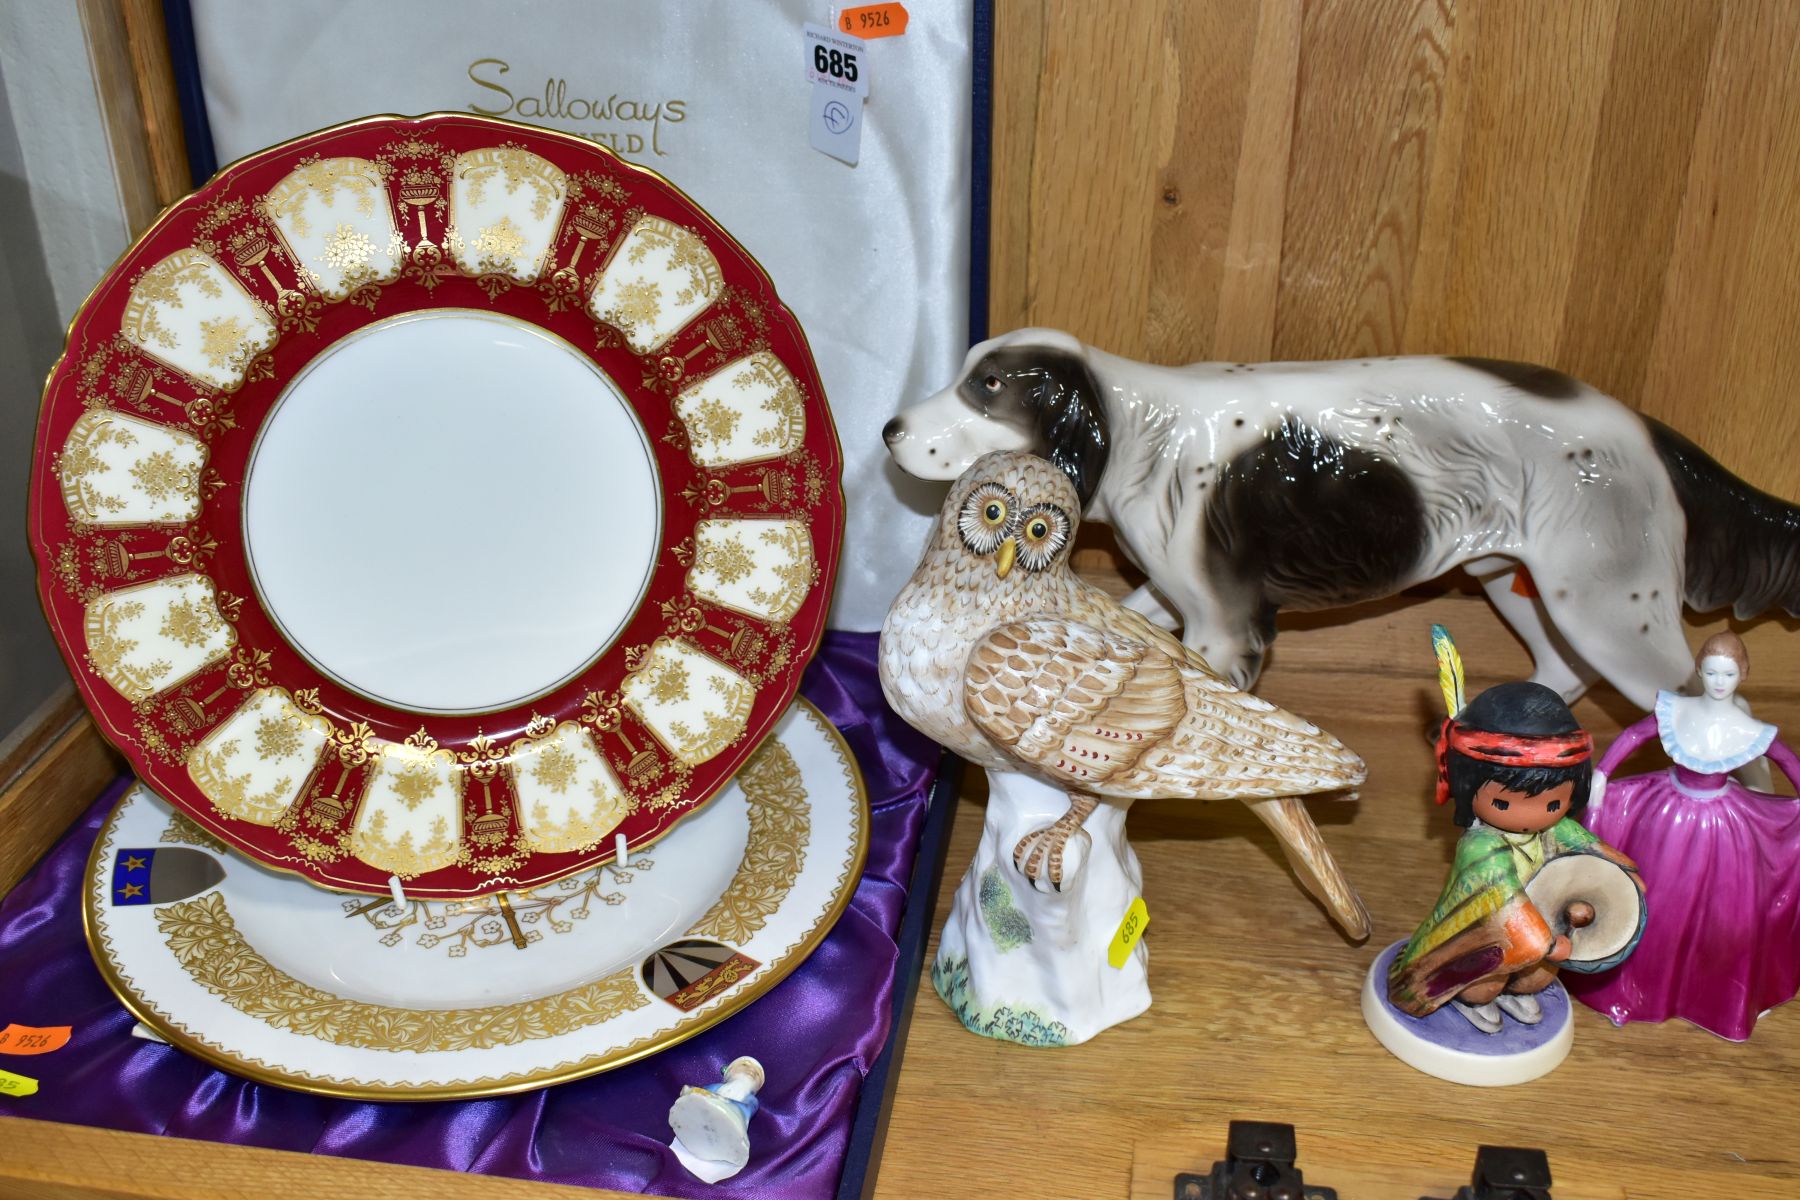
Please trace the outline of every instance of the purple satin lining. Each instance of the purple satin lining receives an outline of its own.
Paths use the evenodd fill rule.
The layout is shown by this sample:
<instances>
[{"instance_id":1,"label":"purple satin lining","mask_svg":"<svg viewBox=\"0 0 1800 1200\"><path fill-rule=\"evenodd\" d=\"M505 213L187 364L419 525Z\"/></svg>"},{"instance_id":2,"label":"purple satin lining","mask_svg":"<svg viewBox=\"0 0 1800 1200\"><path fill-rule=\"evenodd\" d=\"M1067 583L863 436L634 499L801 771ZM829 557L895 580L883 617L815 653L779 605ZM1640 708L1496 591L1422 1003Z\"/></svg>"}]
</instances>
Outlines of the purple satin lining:
<instances>
[{"instance_id":1,"label":"purple satin lining","mask_svg":"<svg viewBox=\"0 0 1800 1200\"><path fill-rule=\"evenodd\" d=\"M850 906L816 952L771 992L737 1015L670 1050L599 1076L509 1098L412 1104L339 1101L255 1084L207 1066L177 1050L129 1036L133 1023L93 966L82 933L79 898L85 864L101 823L129 781L113 786L0 905L0 1024L73 1026L71 1043L50 1055L0 1059L0 1065L41 1080L36 1096L0 1102L0 1114L570 1184L691 1197L827 1198L837 1189L861 1085L891 1029L898 928L940 749L894 716L881 697L875 664L876 635L831 631L807 672L801 690L843 733L862 767L873 810L868 865ZM689 1176L670 1152L667 1113L682 1084L716 1082L728 1060L745 1053L757 1057L768 1071L745 1171L713 1187Z\"/></svg>"}]
</instances>

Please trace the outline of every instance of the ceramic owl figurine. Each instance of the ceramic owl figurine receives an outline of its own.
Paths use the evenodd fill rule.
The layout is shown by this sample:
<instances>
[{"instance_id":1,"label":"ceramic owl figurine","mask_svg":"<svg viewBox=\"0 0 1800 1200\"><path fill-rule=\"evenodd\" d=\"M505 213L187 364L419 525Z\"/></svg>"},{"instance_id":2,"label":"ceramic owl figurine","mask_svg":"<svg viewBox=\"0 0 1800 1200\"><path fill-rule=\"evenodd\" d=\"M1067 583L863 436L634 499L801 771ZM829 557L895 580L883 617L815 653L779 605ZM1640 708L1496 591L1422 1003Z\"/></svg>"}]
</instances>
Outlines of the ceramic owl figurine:
<instances>
[{"instance_id":1,"label":"ceramic owl figurine","mask_svg":"<svg viewBox=\"0 0 1800 1200\"><path fill-rule=\"evenodd\" d=\"M1243 800L1273 829L1301 880L1352 937L1367 937L1369 918L1297 796L1353 788L1366 777L1363 762L1330 734L1226 682L1175 638L1074 575L1067 560L1081 511L1074 487L1053 463L1026 453L1000 452L981 457L952 485L917 570L888 613L880 639L880 673L887 700L909 723L989 773L990 797L981 846L957 893L932 974L939 992L972 1031L1033 1044L1072 1044L1144 1011L1149 1005L1145 947L1139 942L1115 967L1108 949L1141 888L1141 868L1123 833L1129 801L1151 797Z\"/></svg>"}]
</instances>

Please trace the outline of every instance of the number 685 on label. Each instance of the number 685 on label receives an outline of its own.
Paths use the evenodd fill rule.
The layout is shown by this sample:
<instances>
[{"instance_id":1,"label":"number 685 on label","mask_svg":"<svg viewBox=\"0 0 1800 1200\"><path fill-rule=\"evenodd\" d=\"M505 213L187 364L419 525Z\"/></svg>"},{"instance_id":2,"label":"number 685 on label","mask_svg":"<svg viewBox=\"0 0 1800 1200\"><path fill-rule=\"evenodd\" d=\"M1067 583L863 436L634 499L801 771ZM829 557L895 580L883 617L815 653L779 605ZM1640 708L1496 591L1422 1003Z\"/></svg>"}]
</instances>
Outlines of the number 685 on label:
<instances>
[{"instance_id":1,"label":"number 685 on label","mask_svg":"<svg viewBox=\"0 0 1800 1200\"><path fill-rule=\"evenodd\" d=\"M847 36L820 25L809 23L805 25L806 73L809 80L816 84L822 83L859 97L867 97L869 89L865 41L859 38Z\"/></svg>"}]
</instances>

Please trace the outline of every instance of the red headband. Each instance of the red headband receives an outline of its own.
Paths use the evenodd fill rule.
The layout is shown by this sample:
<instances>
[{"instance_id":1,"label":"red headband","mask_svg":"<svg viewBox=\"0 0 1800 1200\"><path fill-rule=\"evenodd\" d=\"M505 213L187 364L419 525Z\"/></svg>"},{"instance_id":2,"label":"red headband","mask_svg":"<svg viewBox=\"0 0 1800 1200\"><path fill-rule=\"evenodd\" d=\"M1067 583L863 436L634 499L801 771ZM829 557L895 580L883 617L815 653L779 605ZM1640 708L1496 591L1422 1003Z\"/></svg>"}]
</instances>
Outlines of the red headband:
<instances>
[{"instance_id":1,"label":"red headband","mask_svg":"<svg viewBox=\"0 0 1800 1200\"><path fill-rule=\"evenodd\" d=\"M1591 735L1583 730L1564 735L1524 735L1468 729L1447 718L1442 725L1437 742L1438 776L1436 802L1442 805L1449 800L1448 753L1452 751L1485 762L1526 767L1550 767L1572 765L1588 761L1592 756L1593 744Z\"/></svg>"}]
</instances>

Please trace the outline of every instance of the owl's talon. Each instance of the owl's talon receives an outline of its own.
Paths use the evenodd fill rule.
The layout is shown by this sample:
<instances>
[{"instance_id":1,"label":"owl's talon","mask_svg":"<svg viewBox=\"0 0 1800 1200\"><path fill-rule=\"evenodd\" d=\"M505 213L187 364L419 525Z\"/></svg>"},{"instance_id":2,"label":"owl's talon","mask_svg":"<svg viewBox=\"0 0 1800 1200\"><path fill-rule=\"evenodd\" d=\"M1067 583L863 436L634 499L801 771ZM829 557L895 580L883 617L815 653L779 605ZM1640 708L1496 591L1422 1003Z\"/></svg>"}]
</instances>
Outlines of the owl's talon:
<instances>
[{"instance_id":1,"label":"owl's talon","mask_svg":"<svg viewBox=\"0 0 1800 1200\"><path fill-rule=\"evenodd\" d=\"M1030 881L1035 884L1044 878L1043 868L1045 859L1043 843L1052 831L1046 827L1027 833L1016 845L1013 852L1013 863L1016 869ZM1052 881L1053 886L1059 885L1060 880Z\"/></svg>"},{"instance_id":2,"label":"owl's talon","mask_svg":"<svg viewBox=\"0 0 1800 1200\"><path fill-rule=\"evenodd\" d=\"M1091 845L1091 835L1074 823L1066 820L1029 832L1014 846L1013 861L1016 869L1040 892L1058 892L1079 873Z\"/></svg>"}]
</instances>

